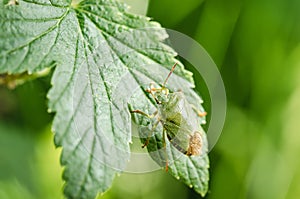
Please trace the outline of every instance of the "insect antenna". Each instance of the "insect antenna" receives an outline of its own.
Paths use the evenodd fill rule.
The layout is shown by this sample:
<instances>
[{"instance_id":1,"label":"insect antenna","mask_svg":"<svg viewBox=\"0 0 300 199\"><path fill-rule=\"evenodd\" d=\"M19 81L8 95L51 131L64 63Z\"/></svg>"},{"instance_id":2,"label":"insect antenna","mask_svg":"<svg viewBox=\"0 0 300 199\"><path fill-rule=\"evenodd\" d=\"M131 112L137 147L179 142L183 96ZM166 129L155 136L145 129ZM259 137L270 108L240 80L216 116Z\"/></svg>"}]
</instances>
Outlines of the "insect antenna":
<instances>
[{"instance_id":1,"label":"insect antenna","mask_svg":"<svg viewBox=\"0 0 300 199\"><path fill-rule=\"evenodd\" d=\"M166 87L165 86L169 78L175 69L176 65L177 65L177 61L172 67L172 68L167 77L162 85L162 87Z\"/></svg>"}]
</instances>

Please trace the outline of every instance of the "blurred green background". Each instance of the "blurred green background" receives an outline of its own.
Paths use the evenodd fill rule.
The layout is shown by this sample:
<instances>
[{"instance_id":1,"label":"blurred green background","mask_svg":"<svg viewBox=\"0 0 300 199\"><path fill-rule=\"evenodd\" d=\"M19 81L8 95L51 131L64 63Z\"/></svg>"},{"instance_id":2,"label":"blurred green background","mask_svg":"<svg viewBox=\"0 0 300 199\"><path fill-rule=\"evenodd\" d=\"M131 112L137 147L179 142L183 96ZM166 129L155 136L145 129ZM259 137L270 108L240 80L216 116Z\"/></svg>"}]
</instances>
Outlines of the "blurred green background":
<instances>
[{"instance_id":1,"label":"blurred green background","mask_svg":"<svg viewBox=\"0 0 300 199\"><path fill-rule=\"evenodd\" d=\"M143 0L126 0L133 12L145 14L160 22L164 27L182 32L197 40L208 52L217 64L224 80L228 99L228 107L225 127L217 144L210 153L211 167L210 172L211 176L209 192L205 198L213 199L234 198L265 199L298 199L300 195L300 131L298 130L300 106L300 0L188 0L184 1L174 0L151 1ZM50 128L53 116L47 113L46 93L50 86L50 77L45 77L26 83L12 91L0 86L0 199L63 199L62 192L63 183L61 179L62 169L59 164L60 149L55 149ZM158 171L145 174L123 174L115 179L113 186L102 198L108 199L135 198L153 199L168 198L201 198L190 189L164 172ZM206 110L210 111L209 96L199 74L195 74L197 89L203 95Z\"/></svg>"}]
</instances>

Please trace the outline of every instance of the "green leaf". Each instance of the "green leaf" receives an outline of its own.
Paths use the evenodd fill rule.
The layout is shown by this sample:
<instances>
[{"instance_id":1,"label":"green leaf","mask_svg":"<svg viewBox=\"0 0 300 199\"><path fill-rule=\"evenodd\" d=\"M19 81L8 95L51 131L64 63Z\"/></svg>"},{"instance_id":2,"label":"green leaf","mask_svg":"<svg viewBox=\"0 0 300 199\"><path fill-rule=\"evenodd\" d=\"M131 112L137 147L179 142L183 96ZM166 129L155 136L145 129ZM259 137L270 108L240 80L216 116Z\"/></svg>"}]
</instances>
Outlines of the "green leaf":
<instances>
[{"instance_id":1,"label":"green leaf","mask_svg":"<svg viewBox=\"0 0 300 199\"><path fill-rule=\"evenodd\" d=\"M66 181L64 192L68 198L94 198L98 192L104 192L109 188L116 173L123 171L129 159L130 153L129 145L131 141L130 126L130 116L127 105L128 101L128 94L139 93L143 94L143 106L152 106L151 98L145 95L145 90L149 82L161 83L172 66L177 60L173 57L177 54L168 46L162 43L168 36L158 23L150 21L147 17L135 15L126 12L127 7L123 4L110 0L72 2L66 1L26 0L19 1L19 5L6 5L0 0L0 38L6 38L0 40L0 73L17 74L26 72L30 74L56 66L52 79L52 87L48 94L49 102L49 111L56 112L53 124L53 132L55 132L55 145L63 148L61 159L61 164L65 166L63 177ZM183 89L189 100L201 100L192 90L193 85L191 74L183 69L183 64L179 64L170 83L172 89ZM207 184L207 158L191 160L196 167L204 171L201 175ZM179 172L170 167L171 174L178 177L185 171L184 167L189 166L191 162L186 165L181 165L188 160L184 158L177 167ZM196 183L190 178L184 181L196 187ZM207 187L201 186L198 191L203 194Z\"/></svg>"}]
</instances>

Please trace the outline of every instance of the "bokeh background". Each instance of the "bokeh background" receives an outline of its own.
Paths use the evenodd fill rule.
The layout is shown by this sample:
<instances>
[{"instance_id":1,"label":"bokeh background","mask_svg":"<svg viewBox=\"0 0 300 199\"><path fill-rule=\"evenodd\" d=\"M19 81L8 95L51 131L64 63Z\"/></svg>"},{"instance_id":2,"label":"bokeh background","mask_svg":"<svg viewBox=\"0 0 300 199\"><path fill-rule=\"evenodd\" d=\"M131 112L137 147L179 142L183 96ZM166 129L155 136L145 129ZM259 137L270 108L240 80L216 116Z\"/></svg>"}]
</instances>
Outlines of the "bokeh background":
<instances>
[{"instance_id":1,"label":"bokeh background","mask_svg":"<svg viewBox=\"0 0 300 199\"><path fill-rule=\"evenodd\" d=\"M245 199L298 199L300 195L300 50L300 0L294 0L177 0L126 0L133 12L147 15L160 22L164 27L182 32L197 40L209 53L219 68L225 83L228 101L228 107L225 127L218 142L209 155L211 162L209 192L205 198L212 199ZM59 164L60 149L54 149L53 136L50 130L53 115L47 113L46 93L50 86L50 77L44 77L27 83L12 90L0 86L0 199L63 199L62 192L63 182L61 178L62 169ZM108 199L135 198L143 199L182 198L201 198L190 189L163 171L158 171L145 174L123 174L116 178L112 187L102 198ZM210 107L208 93L200 75L195 73L197 89L205 100L205 108L209 113Z\"/></svg>"}]
</instances>

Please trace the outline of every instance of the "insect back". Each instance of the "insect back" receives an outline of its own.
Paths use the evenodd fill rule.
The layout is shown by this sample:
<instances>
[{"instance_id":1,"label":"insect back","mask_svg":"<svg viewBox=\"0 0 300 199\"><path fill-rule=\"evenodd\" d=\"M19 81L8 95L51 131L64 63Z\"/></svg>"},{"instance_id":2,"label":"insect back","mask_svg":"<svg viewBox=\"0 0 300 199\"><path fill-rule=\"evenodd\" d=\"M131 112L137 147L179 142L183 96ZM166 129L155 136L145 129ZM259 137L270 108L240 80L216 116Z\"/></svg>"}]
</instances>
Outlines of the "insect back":
<instances>
[{"instance_id":1,"label":"insect back","mask_svg":"<svg viewBox=\"0 0 300 199\"><path fill-rule=\"evenodd\" d=\"M206 139L205 135L200 125L199 113L205 115L205 112L198 112L194 105L191 105L187 100L183 92L174 92L169 94L167 102L160 105L158 107L161 117L161 122L166 133L168 139L173 146L181 152L189 156L194 155L201 155L205 153L207 148L205 143Z\"/></svg>"},{"instance_id":2,"label":"insect back","mask_svg":"<svg viewBox=\"0 0 300 199\"><path fill-rule=\"evenodd\" d=\"M182 154L189 156L197 156L204 155L207 150L207 143L205 134L200 125L202 116L203 118L206 114L206 113L197 109L195 105L189 103L183 91L170 92L166 85L177 64L175 63L161 87L158 86L153 83L150 83L149 88L145 91L155 100L155 111L150 114L146 113L142 110L132 110L131 113L135 114L139 114L152 120L151 128L147 128L143 127L143 131L147 133L146 139L142 139L144 142L143 147L147 146L148 151L155 154L155 156L161 156L161 149L165 150L164 151L166 169L168 169L168 163L170 158L171 158L173 162L174 157L169 157L170 156L167 148L170 148L170 144L176 150Z\"/></svg>"}]
</instances>

